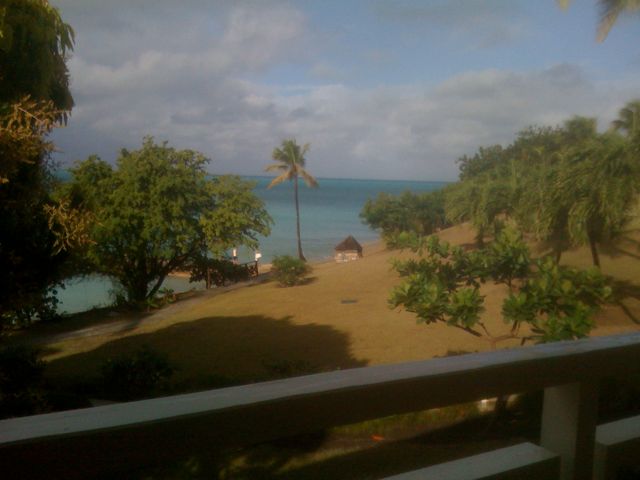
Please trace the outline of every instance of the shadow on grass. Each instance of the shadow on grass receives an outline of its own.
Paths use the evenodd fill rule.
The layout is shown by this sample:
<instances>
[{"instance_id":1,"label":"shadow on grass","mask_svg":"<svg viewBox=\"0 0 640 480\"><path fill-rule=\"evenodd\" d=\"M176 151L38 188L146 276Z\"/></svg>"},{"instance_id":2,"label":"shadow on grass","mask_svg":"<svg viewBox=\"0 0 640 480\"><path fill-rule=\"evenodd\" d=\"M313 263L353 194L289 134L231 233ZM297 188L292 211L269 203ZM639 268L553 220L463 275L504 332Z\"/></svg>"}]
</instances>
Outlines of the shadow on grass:
<instances>
[{"instance_id":1,"label":"shadow on grass","mask_svg":"<svg viewBox=\"0 0 640 480\"><path fill-rule=\"evenodd\" d=\"M624 256L630 257L637 260L640 260L640 254L631 252L614 245L615 246L609 246L605 245L600 247L601 253L607 254L613 258Z\"/></svg>"},{"instance_id":2,"label":"shadow on grass","mask_svg":"<svg viewBox=\"0 0 640 480\"><path fill-rule=\"evenodd\" d=\"M640 318L623 302L626 299L640 300L640 286L628 281L623 281L619 280L613 282L614 297L613 301L622 309L626 316L636 324L640 324Z\"/></svg>"},{"instance_id":3,"label":"shadow on grass","mask_svg":"<svg viewBox=\"0 0 640 480\"><path fill-rule=\"evenodd\" d=\"M95 349L49 361L45 374L48 382L91 397L100 391L99 379L100 367L107 359L130 354L145 346L166 354L177 371L171 389L160 393L179 393L300 375L365 366L367 361L354 358L350 353L350 341L347 335L329 326L321 325L296 325L290 317L273 318L258 315L230 317L214 316L174 325L151 333L144 333L110 341ZM325 433L321 432L278 443L276 448L258 449L252 452L241 470L243 476L224 477L224 472L235 467L236 450L230 453L214 451L210 448L187 453L177 445L174 451L166 451L166 467L160 467L161 473L156 477L146 471L138 477L136 472L127 472L125 478L226 478L269 478L295 455L317 449L325 440Z\"/></svg>"},{"instance_id":4,"label":"shadow on grass","mask_svg":"<svg viewBox=\"0 0 640 480\"><path fill-rule=\"evenodd\" d=\"M197 300L208 295L225 293L226 289L198 290L193 289L177 293L172 301L165 303L160 302L157 308L147 308L131 306L116 306L96 307L86 311L69 314L63 314L56 321L36 322L24 328L14 331L7 340L10 343L46 343L57 336L69 338L76 336L82 336L85 329L107 330L111 329L118 333L134 330L148 318L160 314L168 314L175 310L188 305L191 300ZM253 286L253 283L241 286Z\"/></svg>"},{"instance_id":5,"label":"shadow on grass","mask_svg":"<svg viewBox=\"0 0 640 480\"><path fill-rule=\"evenodd\" d=\"M255 315L232 317L207 317L192 321L173 325L155 332L133 335L110 341L93 350L56 359L48 364L46 375L50 380L73 388L79 384L87 385L96 381L102 364L108 359L131 354L145 345L166 355L177 370L170 393L256 382L270 379L357 367L366 365L367 361L353 358L350 353L350 340L345 334L329 326L321 325L295 325L290 317L276 318Z\"/></svg>"},{"instance_id":6,"label":"shadow on grass","mask_svg":"<svg viewBox=\"0 0 640 480\"><path fill-rule=\"evenodd\" d=\"M413 437L399 440L374 440L372 436L344 438L337 442L327 433L304 435L234 451L220 452L195 452L189 457L171 465L157 466L151 470L134 474L132 478L160 479L171 478L218 478L243 480L266 479L292 480L297 479L319 479L351 480L379 478L413 470L521 442L536 440L537 430L522 424L487 430L487 417L468 420L453 426L428 431Z\"/></svg>"},{"instance_id":7,"label":"shadow on grass","mask_svg":"<svg viewBox=\"0 0 640 480\"><path fill-rule=\"evenodd\" d=\"M523 441L522 432L515 432L500 430L487 431L487 418L480 418L404 440L387 442L370 443L370 448L344 454L285 471L276 475L263 477L283 480L304 479L337 479L351 480L380 478L414 470L517 443ZM474 435L469 432L484 432Z\"/></svg>"},{"instance_id":8,"label":"shadow on grass","mask_svg":"<svg viewBox=\"0 0 640 480\"><path fill-rule=\"evenodd\" d=\"M312 277L306 277L302 279L298 280L296 284L292 285L277 284L278 288L291 288L300 287L312 284L317 282L318 278L314 276L310 276ZM276 282L278 281L274 279Z\"/></svg>"}]
</instances>

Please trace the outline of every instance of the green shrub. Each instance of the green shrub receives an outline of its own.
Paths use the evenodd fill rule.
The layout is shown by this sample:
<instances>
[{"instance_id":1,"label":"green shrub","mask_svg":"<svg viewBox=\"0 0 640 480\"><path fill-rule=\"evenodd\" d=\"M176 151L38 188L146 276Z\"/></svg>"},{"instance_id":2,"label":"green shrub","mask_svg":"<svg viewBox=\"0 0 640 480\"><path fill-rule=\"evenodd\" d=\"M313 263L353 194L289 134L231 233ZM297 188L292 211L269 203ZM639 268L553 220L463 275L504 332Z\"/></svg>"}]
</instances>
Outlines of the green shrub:
<instances>
[{"instance_id":1,"label":"green shrub","mask_svg":"<svg viewBox=\"0 0 640 480\"><path fill-rule=\"evenodd\" d=\"M114 359L109 359L101 366L103 393L105 397L120 400L130 400L152 396L170 378L174 371L166 355L147 347L143 348L131 354Z\"/></svg>"},{"instance_id":2,"label":"green shrub","mask_svg":"<svg viewBox=\"0 0 640 480\"><path fill-rule=\"evenodd\" d=\"M147 310L158 309L175 302L177 298L174 290L169 288L164 287L159 290L153 298L148 298L145 302L145 306Z\"/></svg>"},{"instance_id":3,"label":"green shrub","mask_svg":"<svg viewBox=\"0 0 640 480\"><path fill-rule=\"evenodd\" d=\"M275 278L281 286L291 286L303 283L306 276L313 270L307 263L299 259L286 255L284 256L277 256L273 259L272 266L272 271Z\"/></svg>"},{"instance_id":4,"label":"green shrub","mask_svg":"<svg viewBox=\"0 0 640 480\"><path fill-rule=\"evenodd\" d=\"M192 260L193 261L186 267L191 271L190 282L207 281L208 279L217 286L223 286L228 282L234 283L248 280L250 277L248 268L244 265L239 265L225 259L214 259L200 256Z\"/></svg>"}]
</instances>

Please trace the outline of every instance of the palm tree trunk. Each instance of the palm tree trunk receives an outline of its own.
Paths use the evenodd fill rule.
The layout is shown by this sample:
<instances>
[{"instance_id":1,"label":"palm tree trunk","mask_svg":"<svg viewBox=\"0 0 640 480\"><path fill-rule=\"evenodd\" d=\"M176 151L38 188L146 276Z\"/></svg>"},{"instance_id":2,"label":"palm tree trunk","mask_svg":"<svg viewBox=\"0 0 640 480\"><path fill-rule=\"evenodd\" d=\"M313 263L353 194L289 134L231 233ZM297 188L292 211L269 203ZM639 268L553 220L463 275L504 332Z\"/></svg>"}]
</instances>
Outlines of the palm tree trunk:
<instances>
[{"instance_id":1,"label":"palm tree trunk","mask_svg":"<svg viewBox=\"0 0 640 480\"><path fill-rule=\"evenodd\" d=\"M589 235L589 242L592 256L593 264L599 268L600 268L600 262L596 242L592 235Z\"/></svg>"},{"instance_id":2,"label":"palm tree trunk","mask_svg":"<svg viewBox=\"0 0 640 480\"><path fill-rule=\"evenodd\" d=\"M296 224L297 240L297 244L299 259L306 262L306 259L303 254L302 249L301 241L300 224L299 206L298 191L298 177L296 174L294 177L294 192L296 212Z\"/></svg>"}]
</instances>

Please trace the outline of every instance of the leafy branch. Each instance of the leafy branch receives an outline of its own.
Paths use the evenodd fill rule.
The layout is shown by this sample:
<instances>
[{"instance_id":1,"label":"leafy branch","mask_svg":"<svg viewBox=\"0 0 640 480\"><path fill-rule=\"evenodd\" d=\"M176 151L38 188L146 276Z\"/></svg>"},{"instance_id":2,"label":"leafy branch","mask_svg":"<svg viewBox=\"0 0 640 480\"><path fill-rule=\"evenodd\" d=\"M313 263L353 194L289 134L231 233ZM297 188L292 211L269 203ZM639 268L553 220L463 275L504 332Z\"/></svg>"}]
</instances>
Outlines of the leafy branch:
<instances>
[{"instance_id":1,"label":"leafy branch","mask_svg":"<svg viewBox=\"0 0 640 480\"><path fill-rule=\"evenodd\" d=\"M601 305L611 299L612 291L606 278L595 268L584 271L557 265L549 258L531 261L528 248L520 234L511 228L505 228L494 241L481 250L467 251L460 247L454 247L435 236L425 238L407 234L399 242L421 255L419 260L395 261L394 266L404 280L392 291L389 301L391 308L401 307L416 314L418 322L428 324L440 322L486 340L495 348L497 343L509 339L520 339L522 343L529 341L544 342L580 338L588 335L593 327L593 316ZM509 294L503 304L502 314L505 323L512 325L508 333L498 335L492 332L482 320L484 309L484 297L480 292L480 286L489 279L509 287ZM523 325L529 326L524 335L520 330Z\"/></svg>"}]
</instances>

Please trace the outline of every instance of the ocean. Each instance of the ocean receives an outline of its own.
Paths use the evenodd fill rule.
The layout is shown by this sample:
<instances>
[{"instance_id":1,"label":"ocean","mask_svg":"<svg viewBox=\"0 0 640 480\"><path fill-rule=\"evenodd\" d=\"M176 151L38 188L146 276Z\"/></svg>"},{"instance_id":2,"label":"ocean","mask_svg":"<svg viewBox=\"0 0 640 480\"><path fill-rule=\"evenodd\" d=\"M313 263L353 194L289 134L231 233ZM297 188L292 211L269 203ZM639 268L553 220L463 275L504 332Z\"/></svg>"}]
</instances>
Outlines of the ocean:
<instances>
[{"instance_id":1,"label":"ocean","mask_svg":"<svg viewBox=\"0 0 640 480\"><path fill-rule=\"evenodd\" d=\"M321 261L333 257L333 248L348 235L352 235L361 243L378 240L379 234L361 222L359 214L368 198L374 198L381 192L399 194L405 191L419 192L432 191L444 186L446 182L401 181L393 180L328 179L318 179L319 188L309 188L301 182L299 191L302 246L305 255L309 261ZM271 189L266 188L273 177L242 177L256 183L255 193L264 200L267 210L274 220L271 235L259 238L262 263L268 263L277 255L297 255L295 224L295 211L292 182L286 182ZM107 278L96 276L71 279L58 292L58 310L62 313L72 313L109 305L113 300L114 284ZM192 288L203 288L202 284L190 284L187 279L171 278L165 282L165 286L177 292L186 291ZM253 260L255 252L240 248L238 253L240 262Z\"/></svg>"}]
</instances>

